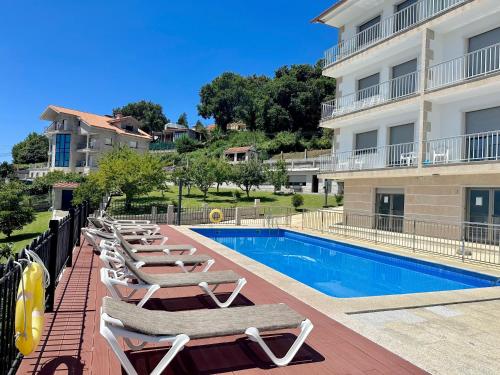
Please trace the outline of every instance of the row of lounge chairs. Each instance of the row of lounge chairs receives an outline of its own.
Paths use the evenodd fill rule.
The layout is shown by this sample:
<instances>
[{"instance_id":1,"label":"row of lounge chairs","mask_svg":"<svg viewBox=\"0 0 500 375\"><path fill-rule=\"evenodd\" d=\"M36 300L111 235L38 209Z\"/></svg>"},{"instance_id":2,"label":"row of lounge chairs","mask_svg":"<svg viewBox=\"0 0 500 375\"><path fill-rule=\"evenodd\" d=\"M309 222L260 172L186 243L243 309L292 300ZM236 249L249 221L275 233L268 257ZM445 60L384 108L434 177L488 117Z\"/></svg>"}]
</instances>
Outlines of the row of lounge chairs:
<instances>
[{"instance_id":1,"label":"row of lounge chairs","mask_svg":"<svg viewBox=\"0 0 500 375\"><path fill-rule=\"evenodd\" d=\"M160 374L190 340L246 334L250 340L257 343L276 366L286 366L293 359L313 328L311 321L284 304L259 305L229 308L246 284L246 279L233 271L209 271L215 262L212 257L198 253L196 247L188 244L170 244L168 237L161 235L159 226L148 221L117 220L102 213L101 217L90 217L88 228L83 228L82 233L105 265L100 272L101 280L107 288L111 297L104 297L101 308L100 333L106 340L128 374L138 374L117 340L123 338L126 345L133 350L142 350L147 343L170 343L170 348L150 374ZM197 286L215 302L219 309L208 309L170 312L144 309L144 304L160 289L183 287ZM261 332L271 332L279 330L299 328L300 332L284 357L278 358L271 350L261 337ZM224 284L235 284L233 291L225 301L221 301L214 293L216 288ZM143 269L151 266L177 267L182 271L177 273L149 273ZM145 292L136 305L132 298L140 290Z\"/></svg>"}]
</instances>

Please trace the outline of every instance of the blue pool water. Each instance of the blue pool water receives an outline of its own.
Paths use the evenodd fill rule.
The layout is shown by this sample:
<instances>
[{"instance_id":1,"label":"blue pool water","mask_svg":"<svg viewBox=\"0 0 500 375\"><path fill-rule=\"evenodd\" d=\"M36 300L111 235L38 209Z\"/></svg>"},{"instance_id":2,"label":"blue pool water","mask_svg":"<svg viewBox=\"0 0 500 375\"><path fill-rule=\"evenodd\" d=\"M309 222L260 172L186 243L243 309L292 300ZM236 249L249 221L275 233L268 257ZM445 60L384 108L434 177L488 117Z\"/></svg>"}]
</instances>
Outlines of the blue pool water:
<instances>
[{"instance_id":1,"label":"blue pool water","mask_svg":"<svg viewBox=\"0 0 500 375\"><path fill-rule=\"evenodd\" d=\"M391 254L286 230L278 229L230 229L196 228L195 231L322 292L330 296L343 298L414 293L485 287L498 285L498 280L490 276Z\"/></svg>"}]
</instances>

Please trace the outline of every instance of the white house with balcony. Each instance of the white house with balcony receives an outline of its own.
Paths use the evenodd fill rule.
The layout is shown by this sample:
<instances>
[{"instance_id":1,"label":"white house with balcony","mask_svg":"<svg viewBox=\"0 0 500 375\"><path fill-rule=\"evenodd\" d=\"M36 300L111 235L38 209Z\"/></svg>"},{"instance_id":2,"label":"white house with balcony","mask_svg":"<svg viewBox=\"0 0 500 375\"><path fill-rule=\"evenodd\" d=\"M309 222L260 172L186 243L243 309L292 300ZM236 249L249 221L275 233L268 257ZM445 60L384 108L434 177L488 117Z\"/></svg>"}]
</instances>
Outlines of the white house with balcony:
<instances>
[{"instance_id":1,"label":"white house with balcony","mask_svg":"<svg viewBox=\"0 0 500 375\"><path fill-rule=\"evenodd\" d=\"M49 138L48 163L43 169L39 167L30 169L29 178L39 177L49 171L58 170L75 172L86 174L97 167L97 162L104 152L110 151L116 145L121 145L129 147L139 152L146 152L149 148L151 137L146 133L139 129L141 123L131 116L104 116L57 106L49 105L41 115L41 119L50 121L50 125L45 130L45 135Z\"/></svg>"},{"instance_id":2,"label":"white house with balcony","mask_svg":"<svg viewBox=\"0 0 500 375\"><path fill-rule=\"evenodd\" d=\"M324 53L323 75L337 79L336 99L322 105L321 127L334 129L333 154L321 159L321 172L324 177L344 182L345 209L370 214L403 215L422 219L454 222L467 221L489 224L500 224L500 0L340 0L312 21L338 29L338 42Z\"/></svg>"}]
</instances>

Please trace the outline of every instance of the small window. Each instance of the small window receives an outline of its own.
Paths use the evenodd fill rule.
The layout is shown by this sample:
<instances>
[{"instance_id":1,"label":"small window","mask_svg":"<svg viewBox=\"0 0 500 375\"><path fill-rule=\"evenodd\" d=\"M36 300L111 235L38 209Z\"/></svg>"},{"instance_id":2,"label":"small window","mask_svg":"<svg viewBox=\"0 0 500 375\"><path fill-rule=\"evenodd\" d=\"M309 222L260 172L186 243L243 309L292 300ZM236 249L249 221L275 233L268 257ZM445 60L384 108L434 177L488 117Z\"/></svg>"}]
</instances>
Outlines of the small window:
<instances>
[{"instance_id":1,"label":"small window","mask_svg":"<svg viewBox=\"0 0 500 375\"><path fill-rule=\"evenodd\" d=\"M132 148L138 148L138 142L136 141L130 141L129 143L129 147Z\"/></svg>"},{"instance_id":2,"label":"small window","mask_svg":"<svg viewBox=\"0 0 500 375\"><path fill-rule=\"evenodd\" d=\"M104 140L104 144L109 146L113 144L112 139L113 138L105 138Z\"/></svg>"},{"instance_id":3,"label":"small window","mask_svg":"<svg viewBox=\"0 0 500 375\"><path fill-rule=\"evenodd\" d=\"M377 142L377 130L361 133L356 134L356 142L355 146L357 155L361 154L374 153L376 152Z\"/></svg>"}]
</instances>

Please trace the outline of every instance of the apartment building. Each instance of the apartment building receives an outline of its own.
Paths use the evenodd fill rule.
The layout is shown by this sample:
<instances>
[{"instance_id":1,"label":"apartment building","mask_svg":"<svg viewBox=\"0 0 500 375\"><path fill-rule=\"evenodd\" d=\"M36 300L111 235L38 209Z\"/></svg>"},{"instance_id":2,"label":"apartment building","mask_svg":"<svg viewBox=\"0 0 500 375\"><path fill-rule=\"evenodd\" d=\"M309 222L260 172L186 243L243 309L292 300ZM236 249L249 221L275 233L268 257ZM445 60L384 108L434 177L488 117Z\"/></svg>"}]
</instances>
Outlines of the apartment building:
<instances>
[{"instance_id":1,"label":"apartment building","mask_svg":"<svg viewBox=\"0 0 500 375\"><path fill-rule=\"evenodd\" d=\"M51 122L44 132L49 139L49 159L46 167L42 171L38 168L31 171L29 177L33 178L53 170L61 170L82 173L86 174L97 167L97 162L102 155L117 145L124 145L140 152L148 151L151 138L148 134L139 129L140 123L134 118L130 116L106 116L50 105L42 112L41 119Z\"/></svg>"},{"instance_id":2,"label":"apartment building","mask_svg":"<svg viewBox=\"0 0 500 375\"><path fill-rule=\"evenodd\" d=\"M321 158L321 177L344 182L345 210L368 214L397 215L420 219L452 222L467 221L500 225L500 0L340 0L312 21L336 28L339 35L337 44L325 52L323 74L337 80L336 100L322 104L322 127L334 129L332 156Z\"/></svg>"}]
</instances>

